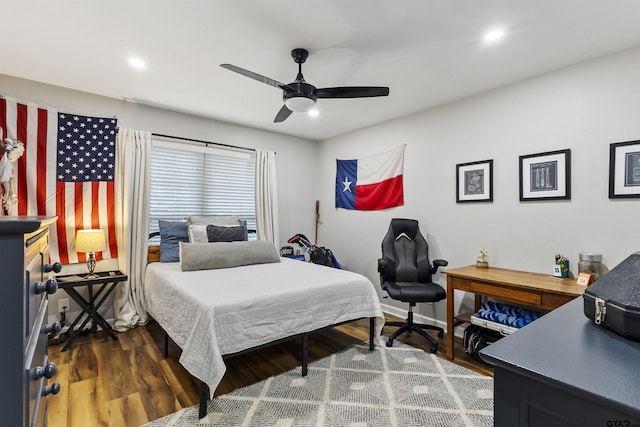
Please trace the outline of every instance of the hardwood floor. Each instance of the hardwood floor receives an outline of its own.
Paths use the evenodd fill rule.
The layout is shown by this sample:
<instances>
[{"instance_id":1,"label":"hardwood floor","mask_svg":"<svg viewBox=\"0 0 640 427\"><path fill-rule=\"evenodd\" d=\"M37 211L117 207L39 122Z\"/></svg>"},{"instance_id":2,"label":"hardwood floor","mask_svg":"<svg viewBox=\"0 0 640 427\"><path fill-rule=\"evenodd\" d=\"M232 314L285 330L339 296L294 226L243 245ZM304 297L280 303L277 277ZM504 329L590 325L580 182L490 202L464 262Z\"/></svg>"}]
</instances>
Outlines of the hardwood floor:
<instances>
[{"instance_id":1,"label":"hardwood floor","mask_svg":"<svg viewBox=\"0 0 640 427\"><path fill-rule=\"evenodd\" d=\"M152 322L118 335L119 341L113 341L104 332L89 332L78 337L68 351L61 352L63 344L49 346L49 358L57 364L58 372L54 380L62 385L60 394L48 397L48 426L53 427L83 427L92 426L135 427L198 403L199 395L199 383L178 363L179 349L171 343L168 358L163 357L164 333L157 323ZM252 384L299 366L300 340L293 340L227 359L227 371L215 395L225 394L237 388ZM368 321L356 321L348 324L318 332L309 336L309 362L316 360L368 340ZM456 363L483 374L493 376L492 368L465 354L460 340L456 339ZM418 334L404 334L399 340L429 352L429 346ZM438 355L444 358L445 340L439 339ZM388 334L396 328L386 327L384 333ZM389 315L387 320L400 320Z\"/></svg>"}]
</instances>

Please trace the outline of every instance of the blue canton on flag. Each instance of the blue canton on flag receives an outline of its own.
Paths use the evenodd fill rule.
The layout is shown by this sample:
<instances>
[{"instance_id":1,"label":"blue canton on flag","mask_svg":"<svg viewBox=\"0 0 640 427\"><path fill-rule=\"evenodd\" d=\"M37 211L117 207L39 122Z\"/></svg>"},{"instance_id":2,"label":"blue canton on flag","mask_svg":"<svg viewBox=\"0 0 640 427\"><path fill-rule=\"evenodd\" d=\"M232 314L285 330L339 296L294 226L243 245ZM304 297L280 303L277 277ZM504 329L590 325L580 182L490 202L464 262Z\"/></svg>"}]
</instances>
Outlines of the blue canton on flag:
<instances>
[{"instance_id":1,"label":"blue canton on flag","mask_svg":"<svg viewBox=\"0 0 640 427\"><path fill-rule=\"evenodd\" d=\"M114 181L115 162L116 119L99 118L59 113L58 122L57 182L85 182Z\"/></svg>"}]
</instances>

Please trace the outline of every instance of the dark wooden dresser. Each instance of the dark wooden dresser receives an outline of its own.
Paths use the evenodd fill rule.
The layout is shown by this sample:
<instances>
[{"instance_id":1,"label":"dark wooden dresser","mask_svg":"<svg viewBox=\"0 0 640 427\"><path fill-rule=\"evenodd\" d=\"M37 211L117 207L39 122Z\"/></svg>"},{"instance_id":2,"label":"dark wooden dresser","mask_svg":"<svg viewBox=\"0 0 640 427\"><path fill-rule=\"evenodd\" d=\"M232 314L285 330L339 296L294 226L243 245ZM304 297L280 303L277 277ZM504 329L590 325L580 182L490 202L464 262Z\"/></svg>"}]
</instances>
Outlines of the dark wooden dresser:
<instances>
[{"instance_id":1,"label":"dark wooden dresser","mask_svg":"<svg viewBox=\"0 0 640 427\"><path fill-rule=\"evenodd\" d=\"M542 427L575 426L586 427L627 427L640 426L640 342L631 341L594 324L583 314L583 298L578 298L480 351L481 358L494 365L494 426L499 427L529 426Z\"/></svg>"},{"instance_id":2,"label":"dark wooden dresser","mask_svg":"<svg viewBox=\"0 0 640 427\"><path fill-rule=\"evenodd\" d=\"M60 391L60 385L49 381L58 372L55 363L47 359L47 334L60 328L59 322L48 326L48 295L56 292L57 284L51 273L61 271L60 263L51 263L49 256L49 226L56 221L56 217L21 217L1 216L0 221L0 323L2 327L2 347L0 351L0 366L3 370L0 391L0 424L8 426L45 426L47 414L46 396Z\"/></svg>"}]
</instances>

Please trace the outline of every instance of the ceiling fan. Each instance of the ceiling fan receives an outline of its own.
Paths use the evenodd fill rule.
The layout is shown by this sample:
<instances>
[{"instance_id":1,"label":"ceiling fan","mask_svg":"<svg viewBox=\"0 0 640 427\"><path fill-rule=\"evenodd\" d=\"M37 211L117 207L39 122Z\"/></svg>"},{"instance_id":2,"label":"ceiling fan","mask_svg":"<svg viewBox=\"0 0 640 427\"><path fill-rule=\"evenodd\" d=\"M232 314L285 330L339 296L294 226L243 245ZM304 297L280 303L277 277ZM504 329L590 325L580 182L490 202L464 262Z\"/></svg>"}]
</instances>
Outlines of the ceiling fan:
<instances>
[{"instance_id":1,"label":"ceiling fan","mask_svg":"<svg viewBox=\"0 0 640 427\"><path fill-rule=\"evenodd\" d=\"M306 82L302 74L302 65L306 60L309 54L308 50L301 48L296 48L291 51L291 56L298 65L298 73L295 80L289 84L285 84L275 80L236 66L229 64L221 64L222 67L269 85L282 89L284 104L275 117L274 122L282 122L288 118L292 112L305 112L311 109L319 98L355 98L388 96L389 92L389 87L356 86L342 87L318 88Z\"/></svg>"}]
</instances>

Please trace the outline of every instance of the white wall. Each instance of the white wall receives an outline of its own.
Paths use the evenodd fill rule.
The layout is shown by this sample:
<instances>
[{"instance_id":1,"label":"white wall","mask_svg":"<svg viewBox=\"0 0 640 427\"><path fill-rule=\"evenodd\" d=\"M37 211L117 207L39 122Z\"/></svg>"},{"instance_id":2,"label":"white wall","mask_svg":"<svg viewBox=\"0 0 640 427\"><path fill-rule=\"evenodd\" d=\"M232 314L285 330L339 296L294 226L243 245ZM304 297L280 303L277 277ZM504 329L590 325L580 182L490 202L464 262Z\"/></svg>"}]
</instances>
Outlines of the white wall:
<instances>
[{"instance_id":1,"label":"white wall","mask_svg":"<svg viewBox=\"0 0 640 427\"><path fill-rule=\"evenodd\" d=\"M491 266L545 273L550 273L556 252L569 257L572 273L576 273L579 252L602 252L604 262L610 269L640 247L640 200L608 199L609 144L640 139L640 47L569 68L451 104L321 142L319 149L319 197L322 205L320 243L332 249L347 268L365 275L378 287L379 279L376 270L381 241L392 217L416 218L430 245L430 257L448 259L450 269L475 263L479 248L487 248ZM406 143L404 171L405 206L382 211L351 211L334 208L335 158L359 158L383 152ZM572 197L570 201L519 202L519 155L571 148ZM456 204L455 178L456 164L494 159L494 203ZM444 320L446 312L445 302L433 306L423 305L416 310L426 316ZM406 309L406 305L386 299L382 302ZM446 276L439 274L434 279L444 285ZM465 305L472 305L471 297L467 295ZM423 82L427 84L447 84L443 82Z\"/></svg>"},{"instance_id":2,"label":"white wall","mask_svg":"<svg viewBox=\"0 0 640 427\"><path fill-rule=\"evenodd\" d=\"M317 171L316 159L317 145L315 141L273 133L196 116L184 114L115 99L44 84L0 74L0 94L44 106L54 107L61 111L93 116L118 117L118 127L145 130L161 134L197 139L250 148L276 151L280 240L278 247L284 245L289 237L299 232L307 232L314 228L315 191L313 181L309 182L307 177L316 175ZM64 292L59 292L52 296L50 306L50 316L58 312L57 298L65 297ZM65 268L66 273L82 272L85 268L84 264ZM111 269L118 265L109 261L99 261L98 268ZM104 304L108 308L105 318L112 317L110 304ZM71 311L80 310L76 305L72 303Z\"/></svg>"}]
</instances>

